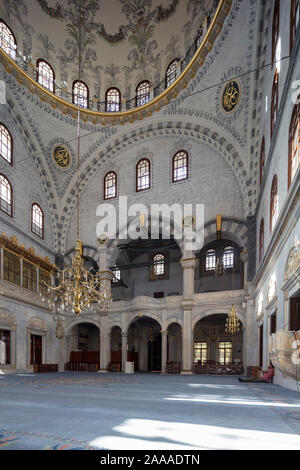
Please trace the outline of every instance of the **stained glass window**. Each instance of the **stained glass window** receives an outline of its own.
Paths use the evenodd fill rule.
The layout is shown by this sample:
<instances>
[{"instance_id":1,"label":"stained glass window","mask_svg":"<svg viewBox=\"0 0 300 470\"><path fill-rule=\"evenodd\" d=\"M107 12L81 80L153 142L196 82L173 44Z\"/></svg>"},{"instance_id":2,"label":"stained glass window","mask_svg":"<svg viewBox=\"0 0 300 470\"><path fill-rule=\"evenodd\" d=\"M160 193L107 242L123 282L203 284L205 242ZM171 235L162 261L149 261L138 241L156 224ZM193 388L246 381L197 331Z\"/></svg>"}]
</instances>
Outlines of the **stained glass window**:
<instances>
[{"instance_id":1,"label":"stained glass window","mask_svg":"<svg viewBox=\"0 0 300 470\"><path fill-rule=\"evenodd\" d=\"M106 111L109 112L116 112L120 111L121 107L121 95L120 91L116 88L110 88L106 93Z\"/></svg>"},{"instance_id":2,"label":"stained glass window","mask_svg":"<svg viewBox=\"0 0 300 470\"><path fill-rule=\"evenodd\" d=\"M104 183L104 200L116 198L117 194L117 176L115 172L110 172L105 176Z\"/></svg>"},{"instance_id":3,"label":"stained glass window","mask_svg":"<svg viewBox=\"0 0 300 470\"><path fill-rule=\"evenodd\" d=\"M87 85L84 82L80 81L75 81L73 85L73 103L78 106L87 109L88 105L89 93Z\"/></svg>"},{"instance_id":4,"label":"stained glass window","mask_svg":"<svg viewBox=\"0 0 300 470\"><path fill-rule=\"evenodd\" d=\"M138 86L136 90L136 106L141 106L149 102L150 100L150 83L147 81L142 81Z\"/></svg>"},{"instance_id":5,"label":"stained glass window","mask_svg":"<svg viewBox=\"0 0 300 470\"><path fill-rule=\"evenodd\" d=\"M44 234L44 219L43 212L39 205L35 203L32 206L32 211L31 218L32 216L31 223L31 228L32 232L39 236L41 238L43 238Z\"/></svg>"},{"instance_id":6,"label":"stained glass window","mask_svg":"<svg viewBox=\"0 0 300 470\"><path fill-rule=\"evenodd\" d=\"M14 36L8 26L1 20L0 23L0 46L4 51L5 53L15 60L16 58L16 42Z\"/></svg>"}]
</instances>

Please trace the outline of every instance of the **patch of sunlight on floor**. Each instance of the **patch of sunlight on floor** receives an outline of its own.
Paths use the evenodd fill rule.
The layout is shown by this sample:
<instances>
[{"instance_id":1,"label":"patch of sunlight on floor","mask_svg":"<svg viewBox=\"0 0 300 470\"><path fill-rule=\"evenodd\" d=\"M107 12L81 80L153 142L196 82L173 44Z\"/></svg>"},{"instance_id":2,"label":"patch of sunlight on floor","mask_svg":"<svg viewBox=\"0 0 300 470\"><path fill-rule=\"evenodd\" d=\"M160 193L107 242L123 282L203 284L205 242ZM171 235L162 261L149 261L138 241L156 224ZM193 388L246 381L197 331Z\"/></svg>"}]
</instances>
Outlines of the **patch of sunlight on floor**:
<instances>
[{"instance_id":1,"label":"patch of sunlight on floor","mask_svg":"<svg viewBox=\"0 0 300 470\"><path fill-rule=\"evenodd\" d=\"M222 427L184 423L157 421L138 419L127 419L124 423L113 428L114 433L119 433L119 436L114 435L98 437L90 441L90 445L99 448L103 448L111 450L116 450L135 449L139 450L160 449L178 449L229 450L295 450L300 448L300 436L293 433L289 434L234 428Z\"/></svg>"},{"instance_id":2,"label":"patch of sunlight on floor","mask_svg":"<svg viewBox=\"0 0 300 470\"><path fill-rule=\"evenodd\" d=\"M219 384L221 385L213 384L188 384L189 387L197 388L201 388L220 389L224 389L241 390L245 390L245 386L231 385L225 385Z\"/></svg>"},{"instance_id":3,"label":"patch of sunlight on floor","mask_svg":"<svg viewBox=\"0 0 300 470\"><path fill-rule=\"evenodd\" d=\"M209 403L222 404L239 405L250 406L248 405L257 406L282 407L293 408L300 408L300 404L288 403L267 402L255 401L256 400L251 401L247 401L243 399L216 399L208 398L192 397L194 398L188 397L177 396L173 397L168 397L163 399L170 401L183 401L190 402Z\"/></svg>"}]
</instances>

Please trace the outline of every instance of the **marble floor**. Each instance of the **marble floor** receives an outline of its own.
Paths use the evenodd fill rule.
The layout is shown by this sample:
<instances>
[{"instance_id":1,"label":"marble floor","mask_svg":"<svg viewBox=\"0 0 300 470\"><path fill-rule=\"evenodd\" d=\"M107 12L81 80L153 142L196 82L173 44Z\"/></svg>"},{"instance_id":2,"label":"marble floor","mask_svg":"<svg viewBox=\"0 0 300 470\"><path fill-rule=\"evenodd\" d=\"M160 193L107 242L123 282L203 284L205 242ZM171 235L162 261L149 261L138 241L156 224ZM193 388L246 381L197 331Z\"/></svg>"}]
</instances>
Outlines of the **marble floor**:
<instances>
[{"instance_id":1,"label":"marble floor","mask_svg":"<svg viewBox=\"0 0 300 470\"><path fill-rule=\"evenodd\" d=\"M241 384L236 377L190 376L171 376L151 374L137 374L133 375L80 373L69 372L60 374L38 374L0 375L0 450L29 449L59 449L63 450L86 449L162 449L166 450L219 449L300 449L300 394L271 384Z\"/></svg>"}]
</instances>

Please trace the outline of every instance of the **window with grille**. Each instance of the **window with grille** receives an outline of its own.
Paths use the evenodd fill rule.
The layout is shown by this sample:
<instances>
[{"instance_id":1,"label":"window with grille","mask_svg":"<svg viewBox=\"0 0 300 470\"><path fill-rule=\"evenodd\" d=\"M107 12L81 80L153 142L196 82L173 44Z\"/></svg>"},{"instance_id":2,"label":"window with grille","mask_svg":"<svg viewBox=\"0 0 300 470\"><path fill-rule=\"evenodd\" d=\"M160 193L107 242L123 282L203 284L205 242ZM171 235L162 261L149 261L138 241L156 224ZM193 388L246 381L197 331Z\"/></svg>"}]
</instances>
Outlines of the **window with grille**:
<instances>
[{"instance_id":1,"label":"window with grille","mask_svg":"<svg viewBox=\"0 0 300 470\"><path fill-rule=\"evenodd\" d=\"M213 249L206 251L205 260L205 271L214 271L216 267L216 251Z\"/></svg>"},{"instance_id":2,"label":"window with grille","mask_svg":"<svg viewBox=\"0 0 300 470\"><path fill-rule=\"evenodd\" d=\"M15 284L20 285L20 258L14 254L4 249L3 252L3 268L4 280L11 282Z\"/></svg>"},{"instance_id":3,"label":"window with grille","mask_svg":"<svg viewBox=\"0 0 300 470\"><path fill-rule=\"evenodd\" d=\"M173 170L172 181L175 182L183 180L186 180L188 177L188 156L187 152L183 151L180 151L176 153L176 154L173 158L173 162L172 166Z\"/></svg>"},{"instance_id":4,"label":"window with grille","mask_svg":"<svg viewBox=\"0 0 300 470\"><path fill-rule=\"evenodd\" d=\"M292 115L290 126L289 139L289 164L288 185L289 187L294 178L299 167L300 163L300 106L298 103L294 108Z\"/></svg>"},{"instance_id":5,"label":"window with grille","mask_svg":"<svg viewBox=\"0 0 300 470\"><path fill-rule=\"evenodd\" d=\"M275 0L275 3L273 15L272 36L272 65L273 65L275 58L276 52L279 36L279 32L280 12L280 0Z\"/></svg>"},{"instance_id":6,"label":"window with grille","mask_svg":"<svg viewBox=\"0 0 300 470\"><path fill-rule=\"evenodd\" d=\"M16 46L17 48L16 42L14 36L12 32L9 28L3 21L4 20L0 20L0 46L4 51L5 53L15 60L16 58Z\"/></svg>"},{"instance_id":7,"label":"window with grille","mask_svg":"<svg viewBox=\"0 0 300 470\"><path fill-rule=\"evenodd\" d=\"M149 102L150 100L150 83L147 81L142 81L138 86L136 90L136 106L141 106Z\"/></svg>"},{"instance_id":8,"label":"window with grille","mask_svg":"<svg viewBox=\"0 0 300 470\"><path fill-rule=\"evenodd\" d=\"M232 247L227 247L224 249L223 256L223 264L225 269L229 269L234 267L234 248Z\"/></svg>"},{"instance_id":9,"label":"window with grille","mask_svg":"<svg viewBox=\"0 0 300 470\"><path fill-rule=\"evenodd\" d=\"M120 91L116 88L111 88L106 91L106 102L105 100L106 106L106 111L109 112L116 112L120 111L121 107L121 95Z\"/></svg>"},{"instance_id":10,"label":"window with grille","mask_svg":"<svg viewBox=\"0 0 300 470\"><path fill-rule=\"evenodd\" d=\"M44 282L49 286L51 286L51 277L50 273L43 270L44 269L39 268L39 293L44 297L51 297L51 292L48 292L48 288L44 283Z\"/></svg>"},{"instance_id":11,"label":"window with grille","mask_svg":"<svg viewBox=\"0 0 300 470\"><path fill-rule=\"evenodd\" d=\"M197 342L195 343L194 344L194 363L202 362L201 363L201 364L205 364L207 361L207 342Z\"/></svg>"},{"instance_id":12,"label":"window with grille","mask_svg":"<svg viewBox=\"0 0 300 470\"><path fill-rule=\"evenodd\" d=\"M44 217L43 212L39 205L35 203L32 205L31 220L31 228L32 232L42 238L44 237Z\"/></svg>"},{"instance_id":13,"label":"window with grille","mask_svg":"<svg viewBox=\"0 0 300 470\"><path fill-rule=\"evenodd\" d=\"M275 175L273 179L271 191L270 204L270 231L272 232L274 228L278 218L278 186L277 175Z\"/></svg>"},{"instance_id":14,"label":"window with grille","mask_svg":"<svg viewBox=\"0 0 300 470\"><path fill-rule=\"evenodd\" d=\"M52 92L54 92L54 72L52 68L47 62L43 60L39 60L37 63L37 75L38 81L41 85L47 89Z\"/></svg>"},{"instance_id":15,"label":"window with grille","mask_svg":"<svg viewBox=\"0 0 300 470\"><path fill-rule=\"evenodd\" d=\"M271 109L271 138L272 138L278 114L278 83L279 77L277 69L276 68L273 84L272 90Z\"/></svg>"},{"instance_id":16,"label":"window with grille","mask_svg":"<svg viewBox=\"0 0 300 470\"><path fill-rule=\"evenodd\" d=\"M25 260L23 260L23 287L32 291L37 292L37 270L35 266Z\"/></svg>"},{"instance_id":17,"label":"window with grille","mask_svg":"<svg viewBox=\"0 0 300 470\"><path fill-rule=\"evenodd\" d=\"M265 160L265 138L263 137L261 146L260 161L260 186L262 183L264 174Z\"/></svg>"},{"instance_id":18,"label":"window with grille","mask_svg":"<svg viewBox=\"0 0 300 470\"><path fill-rule=\"evenodd\" d=\"M159 253L160 254L156 254L153 258L153 264L154 274L157 276L161 276L165 274L165 257L163 254Z\"/></svg>"},{"instance_id":19,"label":"window with grille","mask_svg":"<svg viewBox=\"0 0 300 470\"><path fill-rule=\"evenodd\" d=\"M178 59L174 59L169 65L166 71L165 78L165 80L166 88L170 86L171 84L175 82L177 73L178 62L179 63Z\"/></svg>"},{"instance_id":20,"label":"window with grille","mask_svg":"<svg viewBox=\"0 0 300 470\"><path fill-rule=\"evenodd\" d=\"M7 214L7 215L12 216L12 198L13 196L11 184L5 176L0 174L0 210Z\"/></svg>"},{"instance_id":21,"label":"window with grille","mask_svg":"<svg viewBox=\"0 0 300 470\"><path fill-rule=\"evenodd\" d=\"M260 226L259 241L259 261L261 261L264 255L264 219L262 219L261 222Z\"/></svg>"},{"instance_id":22,"label":"window with grille","mask_svg":"<svg viewBox=\"0 0 300 470\"><path fill-rule=\"evenodd\" d=\"M117 176L115 172L110 172L105 176L104 183L104 200L116 198L117 194Z\"/></svg>"},{"instance_id":23,"label":"window with grille","mask_svg":"<svg viewBox=\"0 0 300 470\"><path fill-rule=\"evenodd\" d=\"M8 163L12 164L12 139L10 133L6 127L2 124L0 124L0 154Z\"/></svg>"},{"instance_id":24,"label":"window with grille","mask_svg":"<svg viewBox=\"0 0 300 470\"><path fill-rule=\"evenodd\" d=\"M232 363L232 342L228 341L226 342L219 342L219 363L222 364L228 364Z\"/></svg>"},{"instance_id":25,"label":"window with grille","mask_svg":"<svg viewBox=\"0 0 300 470\"><path fill-rule=\"evenodd\" d=\"M114 275L114 277L112 281L114 283L119 283L121 280L121 272L119 268L115 266L113 270L112 271Z\"/></svg>"},{"instance_id":26,"label":"window with grille","mask_svg":"<svg viewBox=\"0 0 300 470\"><path fill-rule=\"evenodd\" d=\"M73 85L73 103L78 106L87 109L88 105L89 93L87 85L84 82L80 81L75 81Z\"/></svg>"},{"instance_id":27,"label":"window with grille","mask_svg":"<svg viewBox=\"0 0 300 470\"><path fill-rule=\"evenodd\" d=\"M148 189L150 189L150 161L147 159L141 159L137 165L136 174L136 191L142 191Z\"/></svg>"},{"instance_id":28,"label":"window with grille","mask_svg":"<svg viewBox=\"0 0 300 470\"><path fill-rule=\"evenodd\" d=\"M290 25L290 53L292 53L294 43L296 35L296 33L300 18L300 4L299 0L291 0Z\"/></svg>"}]
</instances>

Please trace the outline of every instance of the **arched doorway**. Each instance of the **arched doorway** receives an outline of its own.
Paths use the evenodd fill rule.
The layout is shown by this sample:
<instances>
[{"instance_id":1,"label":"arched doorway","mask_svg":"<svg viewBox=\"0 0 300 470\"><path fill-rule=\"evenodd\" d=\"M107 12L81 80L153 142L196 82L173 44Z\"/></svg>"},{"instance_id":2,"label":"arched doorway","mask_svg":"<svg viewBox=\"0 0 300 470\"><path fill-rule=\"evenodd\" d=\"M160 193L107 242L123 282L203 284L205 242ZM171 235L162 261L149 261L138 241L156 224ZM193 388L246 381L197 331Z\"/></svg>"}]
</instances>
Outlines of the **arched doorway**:
<instances>
[{"instance_id":1,"label":"arched doorway","mask_svg":"<svg viewBox=\"0 0 300 470\"><path fill-rule=\"evenodd\" d=\"M168 326L167 331L167 336L168 340L167 347L167 365L166 369L167 373L180 373L182 369L182 331L181 326L177 323L173 323Z\"/></svg>"},{"instance_id":2,"label":"arched doorway","mask_svg":"<svg viewBox=\"0 0 300 470\"><path fill-rule=\"evenodd\" d=\"M143 372L161 372L161 346L162 342L161 333L161 326L157 321L149 317L145 316L134 321L128 329L128 355L133 352L136 356L135 363L135 370Z\"/></svg>"},{"instance_id":3,"label":"arched doorway","mask_svg":"<svg viewBox=\"0 0 300 470\"><path fill-rule=\"evenodd\" d=\"M100 330L96 325L89 323L82 322L73 326L66 335L67 345L67 355L68 361L65 367L66 370L77 371L86 371L95 372L99 370L100 362Z\"/></svg>"},{"instance_id":4,"label":"arched doorway","mask_svg":"<svg viewBox=\"0 0 300 470\"><path fill-rule=\"evenodd\" d=\"M228 316L225 314L214 314L206 317L197 322L194 329L193 357L194 363L194 372L200 374L233 375L240 375L243 371L243 333L241 328L239 333L233 335L225 332L225 323Z\"/></svg>"}]
</instances>

